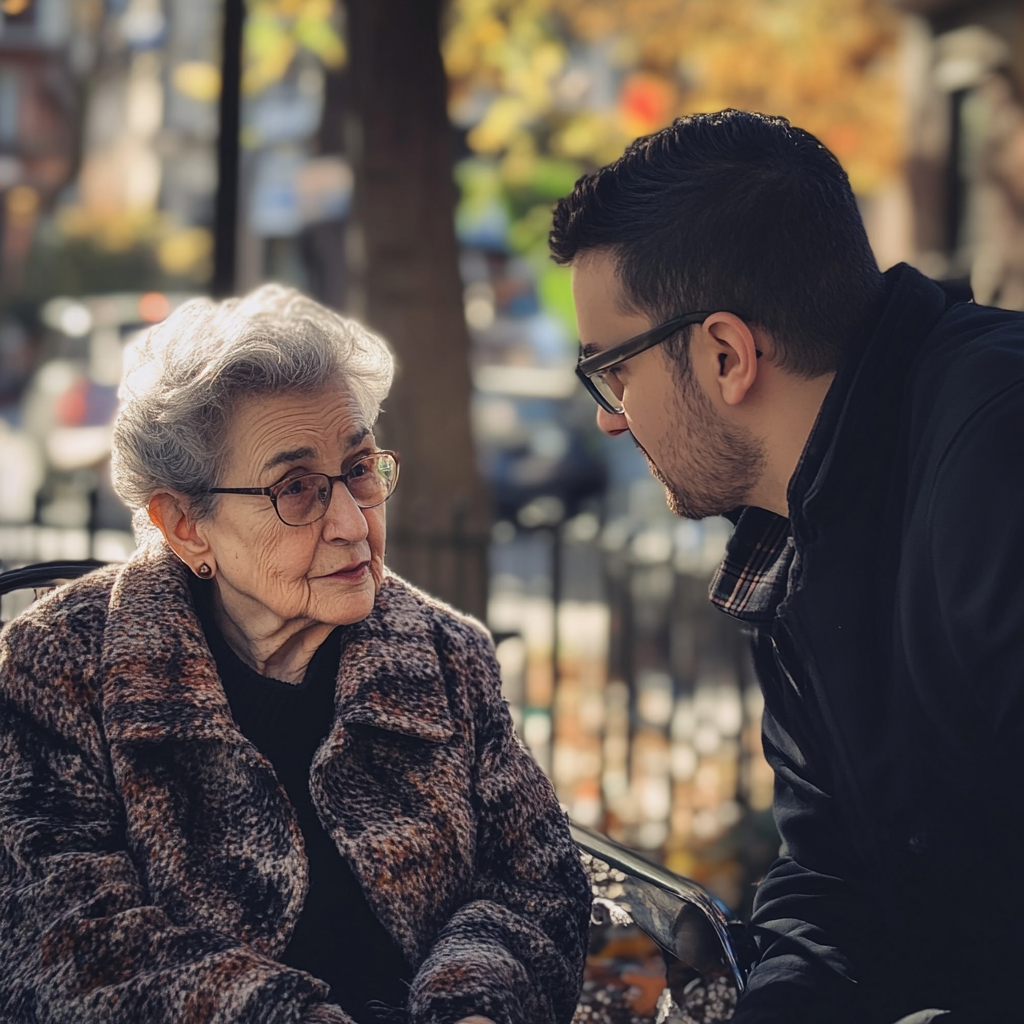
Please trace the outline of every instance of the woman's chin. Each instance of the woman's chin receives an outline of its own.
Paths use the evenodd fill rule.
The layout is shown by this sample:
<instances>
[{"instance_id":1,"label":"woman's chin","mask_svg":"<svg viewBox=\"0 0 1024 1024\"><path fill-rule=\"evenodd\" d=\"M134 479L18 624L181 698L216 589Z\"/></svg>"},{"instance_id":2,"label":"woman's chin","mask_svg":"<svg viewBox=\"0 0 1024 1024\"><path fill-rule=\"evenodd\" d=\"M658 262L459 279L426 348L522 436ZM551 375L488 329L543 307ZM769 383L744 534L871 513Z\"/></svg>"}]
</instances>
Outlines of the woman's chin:
<instances>
[{"instance_id":1,"label":"woman's chin","mask_svg":"<svg viewBox=\"0 0 1024 1024\"><path fill-rule=\"evenodd\" d=\"M320 599L318 603L322 611L317 617L322 621L339 625L349 624L360 621L369 615L375 603L377 584L372 574L368 570L358 582L339 580L334 577L325 578L326 587L321 587Z\"/></svg>"}]
</instances>

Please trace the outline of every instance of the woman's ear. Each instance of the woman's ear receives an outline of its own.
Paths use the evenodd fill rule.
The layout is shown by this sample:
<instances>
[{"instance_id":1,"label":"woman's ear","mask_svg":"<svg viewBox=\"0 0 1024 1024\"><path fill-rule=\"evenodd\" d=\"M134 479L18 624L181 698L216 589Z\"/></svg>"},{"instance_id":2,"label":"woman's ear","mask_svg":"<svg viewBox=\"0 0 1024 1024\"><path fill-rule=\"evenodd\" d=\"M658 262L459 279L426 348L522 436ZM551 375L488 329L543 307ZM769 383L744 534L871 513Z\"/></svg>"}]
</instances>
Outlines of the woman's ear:
<instances>
[{"instance_id":1,"label":"woman's ear","mask_svg":"<svg viewBox=\"0 0 1024 1024\"><path fill-rule=\"evenodd\" d=\"M160 491L152 496L146 509L151 522L160 530L168 544L183 562L198 574L199 566L205 563L212 569L216 569L211 548L203 531L186 511L187 501L181 496L171 491ZM209 572L202 575L209 576Z\"/></svg>"}]
</instances>

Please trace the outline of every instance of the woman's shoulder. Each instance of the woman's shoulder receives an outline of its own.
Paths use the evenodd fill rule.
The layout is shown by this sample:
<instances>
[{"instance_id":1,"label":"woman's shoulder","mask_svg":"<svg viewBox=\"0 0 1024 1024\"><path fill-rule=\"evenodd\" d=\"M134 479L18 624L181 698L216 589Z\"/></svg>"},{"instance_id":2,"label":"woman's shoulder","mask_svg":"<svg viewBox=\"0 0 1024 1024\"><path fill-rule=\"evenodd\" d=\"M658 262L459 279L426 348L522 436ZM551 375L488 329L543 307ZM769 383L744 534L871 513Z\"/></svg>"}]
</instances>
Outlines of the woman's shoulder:
<instances>
[{"instance_id":1,"label":"woman's shoulder","mask_svg":"<svg viewBox=\"0 0 1024 1024\"><path fill-rule=\"evenodd\" d=\"M493 641L489 630L476 618L458 610L405 580L389 570L379 593L374 612L396 629L408 632L440 632L442 637L487 650L493 650Z\"/></svg>"},{"instance_id":2,"label":"woman's shoulder","mask_svg":"<svg viewBox=\"0 0 1024 1024\"><path fill-rule=\"evenodd\" d=\"M0 635L0 691L6 698L29 707L37 705L37 691L45 690L46 702L52 704L61 690L75 703L91 701L95 687L95 671L101 651L110 593L114 585L119 566L106 566L53 590L31 605L6 625Z\"/></svg>"},{"instance_id":3,"label":"woman's shoulder","mask_svg":"<svg viewBox=\"0 0 1024 1024\"><path fill-rule=\"evenodd\" d=\"M38 599L8 623L0 635L9 641L22 635L40 632L69 631L74 634L88 635L102 631L110 594L121 565L111 564L96 569L79 578L56 587Z\"/></svg>"}]
</instances>

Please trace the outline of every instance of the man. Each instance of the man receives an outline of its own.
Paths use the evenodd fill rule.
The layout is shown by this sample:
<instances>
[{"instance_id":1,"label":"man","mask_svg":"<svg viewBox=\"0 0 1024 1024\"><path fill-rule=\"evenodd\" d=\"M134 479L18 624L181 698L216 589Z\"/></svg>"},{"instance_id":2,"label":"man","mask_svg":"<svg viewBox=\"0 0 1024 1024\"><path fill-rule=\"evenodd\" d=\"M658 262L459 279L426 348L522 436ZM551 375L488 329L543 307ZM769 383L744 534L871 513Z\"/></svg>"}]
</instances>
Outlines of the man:
<instances>
[{"instance_id":1,"label":"man","mask_svg":"<svg viewBox=\"0 0 1024 1024\"><path fill-rule=\"evenodd\" d=\"M760 953L734 1020L743 1024L884 1024L928 1008L953 1011L943 1022L1024 1020L1024 999L1017 973L1023 952L1024 867L1017 842L1024 805L1024 324L1019 314L957 302L908 265L878 272L845 172L819 141L780 118L727 111L690 117L633 144L617 162L582 180L556 208L550 246L557 262L571 264L582 348L579 373L598 402L598 424L608 435L631 433L678 514L692 519L729 512L737 527L712 588L712 601L748 626L765 701L764 749L776 775L775 815L784 846L759 888L752 921Z\"/></svg>"}]
</instances>

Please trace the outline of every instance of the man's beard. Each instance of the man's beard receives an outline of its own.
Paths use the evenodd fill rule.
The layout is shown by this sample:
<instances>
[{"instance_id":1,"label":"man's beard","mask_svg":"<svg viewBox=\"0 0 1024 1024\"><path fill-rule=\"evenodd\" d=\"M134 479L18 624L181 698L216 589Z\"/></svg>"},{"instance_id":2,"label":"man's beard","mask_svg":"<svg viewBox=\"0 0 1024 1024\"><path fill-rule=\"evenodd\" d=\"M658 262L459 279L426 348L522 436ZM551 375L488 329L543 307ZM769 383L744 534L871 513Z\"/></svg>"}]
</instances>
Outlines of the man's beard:
<instances>
[{"instance_id":1,"label":"man's beard","mask_svg":"<svg viewBox=\"0 0 1024 1024\"><path fill-rule=\"evenodd\" d=\"M687 371L680 378L675 420L687 426L685 439L673 432L666 436L660 447L665 468L658 467L639 441L634 440L647 462L653 476L665 487L668 506L676 516L697 520L721 514L744 504L760 478L765 464L764 444L745 428L731 426L723 421L691 372Z\"/></svg>"}]
</instances>

